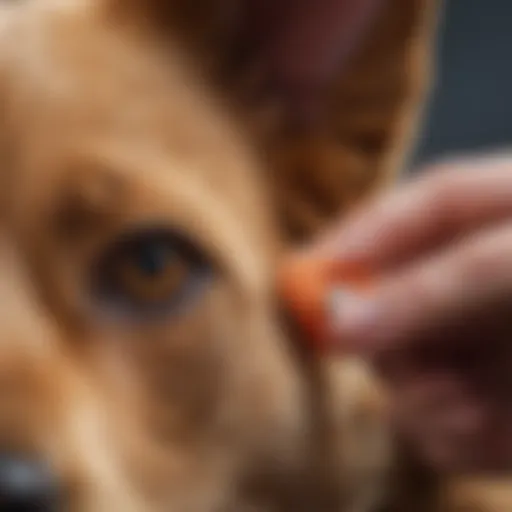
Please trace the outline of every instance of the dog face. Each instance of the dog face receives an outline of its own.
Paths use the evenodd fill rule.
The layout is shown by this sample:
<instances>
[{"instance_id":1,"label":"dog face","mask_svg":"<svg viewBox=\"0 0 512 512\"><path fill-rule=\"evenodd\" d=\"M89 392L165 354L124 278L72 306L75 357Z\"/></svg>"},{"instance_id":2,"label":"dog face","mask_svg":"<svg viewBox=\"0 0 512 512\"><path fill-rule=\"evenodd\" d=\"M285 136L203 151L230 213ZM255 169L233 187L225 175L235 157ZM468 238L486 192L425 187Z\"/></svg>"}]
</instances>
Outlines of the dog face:
<instances>
[{"instance_id":1,"label":"dog face","mask_svg":"<svg viewBox=\"0 0 512 512\"><path fill-rule=\"evenodd\" d=\"M290 150L283 141L268 159L229 101L206 78L201 53L170 21L164 34L152 17L137 17L137 3L44 0L6 7L2 20L3 49L0 53L0 99L3 109L0 134L3 155L0 248L2 315L0 334L0 466L23 462L30 471L49 475L39 497L47 510L130 511L302 510L322 506L327 511L350 505L375 486L385 459L373 449L370 440L380 440L380 414L365 376L354 366L341 373L335 362L303 363L290 348L272 292L273 274L282 251L290 247L290 233L274 200L280 186L268 178L270 170L288 166ZM0 509L18 509L11 494L0 491ZM363 437L352 433L363 425L373 428ZM355 457L362 469L351 469L349 457ZM360 463L370 450L376 460Z\"/></svg>"}]
</instances>

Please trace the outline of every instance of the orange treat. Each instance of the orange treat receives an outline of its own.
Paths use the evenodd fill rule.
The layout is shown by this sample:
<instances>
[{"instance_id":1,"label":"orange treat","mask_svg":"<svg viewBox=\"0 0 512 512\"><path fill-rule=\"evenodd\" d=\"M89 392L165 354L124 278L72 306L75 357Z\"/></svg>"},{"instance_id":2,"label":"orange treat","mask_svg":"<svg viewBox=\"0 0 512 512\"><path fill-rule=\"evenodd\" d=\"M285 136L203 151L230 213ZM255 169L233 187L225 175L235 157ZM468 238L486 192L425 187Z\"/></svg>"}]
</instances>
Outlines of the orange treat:
<instances>
[{"instance_id":1,"label":"orange treat","mask_svg":"<svg viewBox=\"0 0 512 512\"><path fill-rule=\"evenodd\" d=\"M315 351L322 351L326 349L329 335L330 313L335 292L352 291L359 293L369 289L371 281L369 272L357 264L339 261L317 254L309 253L302 253L288 258L284 263L278 277L278 291L285 306L299 327L305 332L307 342L311 344Z\"/></svg>"}]
</instances>

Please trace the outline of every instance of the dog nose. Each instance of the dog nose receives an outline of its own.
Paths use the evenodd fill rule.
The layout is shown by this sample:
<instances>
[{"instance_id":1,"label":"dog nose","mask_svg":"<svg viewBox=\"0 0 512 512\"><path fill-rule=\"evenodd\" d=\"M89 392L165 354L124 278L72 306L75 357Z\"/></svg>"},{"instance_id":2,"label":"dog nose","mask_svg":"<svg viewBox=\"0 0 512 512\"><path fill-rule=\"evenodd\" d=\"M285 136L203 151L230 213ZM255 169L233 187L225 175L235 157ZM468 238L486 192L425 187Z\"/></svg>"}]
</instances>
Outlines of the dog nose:
<instances>
[{"instance_id":1,"label":"dog nose","mask_svg":"<svg viewBox=\"0 0 512 512\"><path fill-rule=\"evenodd\" d=\"M56 483L50 470L42 463L27 458L0 454L0 512L52 512L56 510L57 492Z\"/></svg>"}]
</instances>

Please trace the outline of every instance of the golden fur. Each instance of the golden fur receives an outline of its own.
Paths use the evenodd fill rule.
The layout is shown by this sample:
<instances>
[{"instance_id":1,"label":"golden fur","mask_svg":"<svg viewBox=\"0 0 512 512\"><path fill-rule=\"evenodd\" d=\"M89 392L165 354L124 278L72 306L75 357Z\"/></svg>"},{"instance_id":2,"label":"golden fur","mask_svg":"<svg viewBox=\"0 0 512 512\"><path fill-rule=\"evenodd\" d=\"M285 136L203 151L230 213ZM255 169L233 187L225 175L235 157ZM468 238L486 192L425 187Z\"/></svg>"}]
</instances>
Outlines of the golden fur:
<instances>
[{"instance_id":1,"label":"golden fur","mask_svg":"<svg viewBox=\"0 0 512 512\"><path fill-rule=\"evenodd\" d=\"M176 3L100 0L37 0L5 5L2 15L0 62L2 181L1 285L0 390L0 444L48 459L68 496L68 511L286 512L318 511L373 512L386 505L392 510L421 510L424 495L395 499L391 489L409 485L395 476L392 440L386 428L384 401L378 385L362 361L306 360L295 351L273 298L273 273L282 252L317 232L338 213L376 188L399 166L405 145L413 132L411 123L424 97L435 2L424 0L394 0L350 69L332 88L332 116L311 132L298 134L287 131L288 112L265 97L252 97L250 71L232 67L227 50L237 30L215 0L202 3L202 12ZM105 312L88 283L94 259L129 228L157 223L184 233L218 265L211 287L188 309L158 321L134 321ZM420 488L430 493L425 479Z\"/></svg>"}]
</instances>

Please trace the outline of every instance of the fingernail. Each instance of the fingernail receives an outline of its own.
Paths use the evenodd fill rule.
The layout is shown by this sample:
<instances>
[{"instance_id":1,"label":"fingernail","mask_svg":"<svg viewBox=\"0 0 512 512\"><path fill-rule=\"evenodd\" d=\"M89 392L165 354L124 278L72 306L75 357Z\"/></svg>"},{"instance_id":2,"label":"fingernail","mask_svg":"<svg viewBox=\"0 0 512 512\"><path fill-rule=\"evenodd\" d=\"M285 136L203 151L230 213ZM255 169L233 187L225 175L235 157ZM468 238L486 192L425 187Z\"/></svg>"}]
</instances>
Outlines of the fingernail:
<instances>
[{"instance_id":1,"label":"fingernail","mask_svg":"<svg viewBox=\"0 0 512 512\"><path fill-rule=\"evenodd\" d=\"M372 335L378 327L379 316L379 311L376 302L369 297L353 291L347 288L338 288L332 292L330 300L330 310L331 328L333 335L333 344L356 350L361 348L370 343L370 339Z\"/></svg>"}]
</instances>

